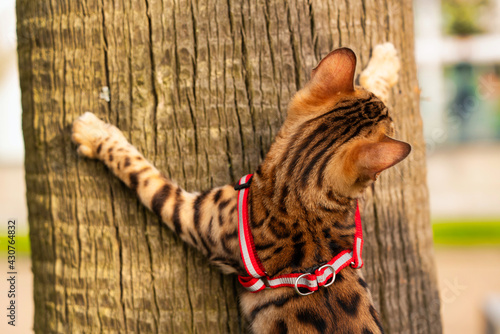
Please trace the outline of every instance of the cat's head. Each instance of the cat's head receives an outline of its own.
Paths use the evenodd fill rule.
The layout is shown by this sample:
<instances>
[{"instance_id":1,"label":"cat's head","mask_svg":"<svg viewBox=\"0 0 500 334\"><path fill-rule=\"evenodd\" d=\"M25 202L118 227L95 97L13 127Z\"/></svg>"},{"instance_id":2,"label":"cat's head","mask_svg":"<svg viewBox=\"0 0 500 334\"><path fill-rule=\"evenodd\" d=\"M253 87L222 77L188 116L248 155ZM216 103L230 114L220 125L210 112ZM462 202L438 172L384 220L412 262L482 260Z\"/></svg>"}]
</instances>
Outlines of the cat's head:
<instances>
[{"instance_id":1,"label":"cat's head","mask_svg":"<svg viewBox=\"0 0 500 334\"><path fill-rule=\"evenodd\" d=\"M392 120L384 103L372 93L354 85L355 76L356 56L350 49L342 48L332 52L324 58L312 72L311 78L305 87L296 93L289 105L287 118L279 136L286 140L276 143L284 154L280 162L283 173L288 173L302 189L325 189L334 194L351 197L357 197L375 180L381 172L403 160L410 152L411 146L407 143L393 139L394 131Z\"/></svg>"}]
</instances>

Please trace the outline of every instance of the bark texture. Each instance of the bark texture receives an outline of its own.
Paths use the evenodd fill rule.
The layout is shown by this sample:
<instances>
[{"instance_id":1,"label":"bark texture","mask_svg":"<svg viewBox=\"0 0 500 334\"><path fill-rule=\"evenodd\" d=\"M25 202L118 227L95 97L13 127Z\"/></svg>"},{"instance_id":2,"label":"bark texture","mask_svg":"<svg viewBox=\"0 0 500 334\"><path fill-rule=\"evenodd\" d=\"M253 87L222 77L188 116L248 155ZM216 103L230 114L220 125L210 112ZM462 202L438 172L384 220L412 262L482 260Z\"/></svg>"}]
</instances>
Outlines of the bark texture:
<instances>
[{"instance_id":1,"label":"bark texture","mask_svg":"<svg viewBox=\"0 0 500 334\"><path fill-rule=\"evenodd\" d=\"M387 41L394 43L402 59L400 81L389 104L397 125L397 137L412 143L414 151L405 162L384 174L364 200L365 274L388 333L441 333L439 302L434 265L426 183L425 156L414 55L412 1L380 0L274 0L270 1L218 0L139 0L119 1L97 0L17 0L19 54L26 153L26 177L33 265L35 305L35 331L39 333L88 332L231 333L246 332L237 307L235 278L224 276L208 265L203 257L184 245L135 199L135 195L108 172L102 163L78 158L70 139L70 124L87 109L122 129L146 157L187 190L199 190L228 183L256 169L284 118L288 101L294 92L308 80L311 69L332 49L345 45L357 51L360 69L367 64L373 45Z\"/></svg>"}]
</instances>

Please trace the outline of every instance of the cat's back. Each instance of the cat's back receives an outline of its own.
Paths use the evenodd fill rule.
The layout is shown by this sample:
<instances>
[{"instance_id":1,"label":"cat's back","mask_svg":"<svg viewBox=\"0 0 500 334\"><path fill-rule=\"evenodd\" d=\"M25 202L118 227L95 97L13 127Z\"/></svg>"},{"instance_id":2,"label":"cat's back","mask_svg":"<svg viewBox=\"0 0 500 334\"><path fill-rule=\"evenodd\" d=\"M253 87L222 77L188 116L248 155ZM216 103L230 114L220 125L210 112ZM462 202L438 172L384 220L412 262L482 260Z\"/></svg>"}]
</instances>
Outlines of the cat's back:
<instances>
[{"instance_id":1,"label":"cat's back","mask_svg":"<svg viewBox=\"0 0 500 334\"><path fill-rule=\"evenodd\" d=\"M242 311L251 324L251 330L255 333L286 333L290 334L327 333L357 333L368 334L383 333L379 318L372 304L371 297L365 282L358 274L355 269L346 268L337 274L335 282L329 287L322 287L316 292L306 296L299 295L292 289L265 290L258 293L242 292L241 297Z\"/></svg>"}]
</instances>

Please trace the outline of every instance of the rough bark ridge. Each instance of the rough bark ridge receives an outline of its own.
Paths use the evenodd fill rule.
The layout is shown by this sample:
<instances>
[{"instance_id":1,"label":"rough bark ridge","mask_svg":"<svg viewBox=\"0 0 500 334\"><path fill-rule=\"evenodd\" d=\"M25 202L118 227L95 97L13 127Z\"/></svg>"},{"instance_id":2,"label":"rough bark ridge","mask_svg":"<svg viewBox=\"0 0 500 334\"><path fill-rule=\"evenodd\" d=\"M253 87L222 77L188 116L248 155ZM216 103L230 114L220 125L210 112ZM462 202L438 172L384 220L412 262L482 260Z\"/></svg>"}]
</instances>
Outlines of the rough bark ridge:
<instances>
[{"instance_id":1,"label":"rough bark ridge","mask_svg":"<svg viewBox=\"0 0 500 334\"><path fill-rule=\"evenodd\" d=\"M237 308L235 280L208 266L201 256L185 246L140 205L133 194L107 171L103 164L78 158L70 141L70 123L87 109L121 128L144 154L169 176L191 191L224 184L254 170L283 121L290 96L307 81L309 74L320 58L336 47L349 46L358 53L360 68L366 65L373 45L387 40L394 43L402 58L401 78L390 104L398 126L398 137L413 144L413 153L402 165L383 175L364 203L366 276L388 333L437 333L441 331L425 179L425 156L418 105L418 92L413 50L413 24L411 1L381 0L364 1L282 0L265 1L163 0L106 1L102 0L17 0L19 56L26 151L26 176L35 281L35 331L39 333L62 332L105 332L237 333L246 331ZM109 87L109 103L102 88Z\"/></svg>"}]
</instances>

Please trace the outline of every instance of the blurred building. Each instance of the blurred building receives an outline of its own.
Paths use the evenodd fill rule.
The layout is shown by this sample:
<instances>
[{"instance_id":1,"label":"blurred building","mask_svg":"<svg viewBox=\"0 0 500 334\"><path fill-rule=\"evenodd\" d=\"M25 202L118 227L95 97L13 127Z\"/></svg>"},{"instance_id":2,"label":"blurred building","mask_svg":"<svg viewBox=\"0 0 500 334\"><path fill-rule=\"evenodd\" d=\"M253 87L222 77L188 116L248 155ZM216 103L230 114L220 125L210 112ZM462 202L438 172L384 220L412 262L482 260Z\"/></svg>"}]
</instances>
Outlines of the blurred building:
<instances>
[{"instance_id":1,"label":"blurred building","mask_svg":"<svg viewBox=\"0 0 500 334\"><path fill-rule=\"evenodd\" d=\"M458 225L471 227L468 232L473 231L478 222L498 221L500 217L500 179L497 175L500 168L500 0L415 0L416 55L421 93L421 106L428 157L428 179L432 217L435 222L448 221L461 224L450 224L454 229ZM500 249L496 246L436 247L436 258L441 297L444 333L497 333L492 330L499 320L492 294L500 292L498 278L500 273L499 260ZM477 284L479 277L482 283Z\"/></svg>"},{"instance_id":2,"label":"blurred building","mask_svg":"<svg viewBox=\"0 0 500 334\"><path fill-rule=\"evenodd\" d=\"M500 19L500 0L419 0L414 2L415 13L416 55L421 93L421 111L424 122L424 132L429 160L429 184L431 196L431 207L433 215L443 218L500 218L500 178L494 177L500 169Z\"/></svg>"},{"instance_id":3,"label":"blurred building","mask_svg":"<svg viewBox=\"0 0 500 334\"><path fill-rule=\"evenodd\" d=\"M0 101L0 165L18 165L22 164L24 156L24 148L21 129L21 101L18 74L17 70L16 35L15 0L2 0L0 3Z\"/></svg>"},{"instance_id":4,"label":"blurred building","mask_svg":"<svg viewBox=\"0 0 500 334\"><path fill-rule=\"evenodd\" d=\"M425 135L429 152L444 144L455 144L477 142L495 142L500 140L500 19L500 0L445 0L441 1L431 0L415 1L416 27L416 52L422 96L421 109L425 125Z\"/></svg>"},{"instance_id":5,"label":"blurred building","mask_svg":"<svg viewBox=\"0 0 500 334\"><path fill-rule=\"evenodd\" d=\"M16 218L18 222L18 234L27 234L27 211L26 207L23 163L24 159L24 147L21 123L21 94L19 84L16 47L16 25L15 0L0 0L0 7L0 191L0 236L5 235L7 219Z\"/></svg>"}]
</instances>

